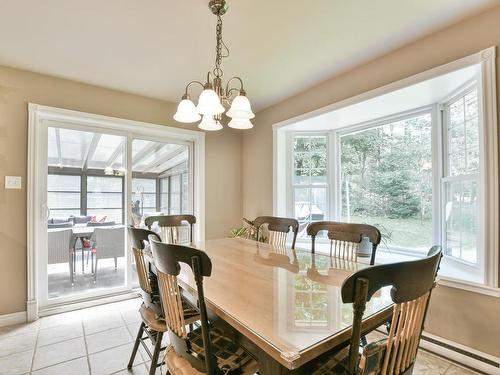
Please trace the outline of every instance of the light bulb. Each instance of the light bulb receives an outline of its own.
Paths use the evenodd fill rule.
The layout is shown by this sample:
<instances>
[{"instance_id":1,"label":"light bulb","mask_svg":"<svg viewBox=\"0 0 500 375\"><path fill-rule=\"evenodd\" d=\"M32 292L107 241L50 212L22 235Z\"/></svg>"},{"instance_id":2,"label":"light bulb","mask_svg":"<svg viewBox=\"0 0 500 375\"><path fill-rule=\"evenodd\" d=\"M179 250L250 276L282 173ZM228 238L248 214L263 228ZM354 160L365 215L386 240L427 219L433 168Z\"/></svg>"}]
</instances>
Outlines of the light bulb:
<instances>
[{"instance_id":1,"label":"light bulb","mask_svg":"<svg viewBox=\"0 0 500 375\"><path fill-rule=\"evenodd\" d=\"M199 97L197 108L198 113L205 115L217 115L223 113L225 110L220 101L220 99L216 92L212 89L204 89Z\"/></svg>"},{"instance_id":2,"label":"light bulb","mask_svg":"<svg viewBox=\"0 0 500 375\"><path fill-rule=\"evenodd\" d=\"M236 119L250 119L255 117L254 113L252 112L250 103L248 99L245 95L240 94L234 98L232 102L231 107L227 112L227 116Z\"/></svg>"},{"instance_id":3,"label":"light bulb","mask_svg":"<svg viewBox=\"0 0 500 375\"><path fill-rule=\"evenodd\" d=\"M177 108L177 111L173 117L177 121L183 123L192 123L200 120L201 116L199 115L195 106L193 102L186 98L182 99Z\"/></svg>"},{"instance_id":4,"label":"light bulb","mask_svg":"<svg viewBox=\"0 0 500 375\"><path fill-rule=\"evenodd\" d=\"M210 131L216 131L222 129L223 127L220 122L220 121L216 120L213 116L209 115L204 115L201 122L198 126L200 129Z\"/></svg>"},{"instance_id":5,"label":"light bulb","mask_svg":"<svg viewBox=\"0 0 500 375\"><path fill-rule=\"evenodd\" d=\"M253 128L253 124L251 123L249 119L233 119L229 122L228 126L235 129L249 129Z\"/></svg>"}]
</instances>

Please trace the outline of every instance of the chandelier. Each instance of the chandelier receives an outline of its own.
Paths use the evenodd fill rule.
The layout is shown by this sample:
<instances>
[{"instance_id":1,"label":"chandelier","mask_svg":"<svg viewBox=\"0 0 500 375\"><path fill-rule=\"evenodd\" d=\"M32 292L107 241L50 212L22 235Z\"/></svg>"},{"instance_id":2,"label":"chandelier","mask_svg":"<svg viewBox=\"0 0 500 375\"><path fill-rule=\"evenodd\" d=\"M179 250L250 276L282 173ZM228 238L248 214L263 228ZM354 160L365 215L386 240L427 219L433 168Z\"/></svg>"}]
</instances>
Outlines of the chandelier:
<instances>
[{"instance_id":1,"label":"chandelier","mask_svg":"<svg viewBox=\"0 0 500 375\"><path fill-rule=\"evenodd\" d=\"M239 129L251 129L253 126L249 120L255 117L243 86L242 78L234 77L228 80L224 88L222 79L223 75L223 71L221 67L222 59L229 56L229 50L222 38L222 20L221 16L225 14L228 8L225 0L210 0L209 7L212 13L217 16L216 35L216 51L215 68L207 73L207 79L205 84L199 81L192 81L188 83L174 116L174 120L184 123L193 123L201 120L198 126L202 130L214 131L222 129L222 115L224 114L231 119L227 125L232 128ZM201 85L203 89L198 99L198 103L196 106L190 98L188 91L191 85ZM234 82L239 82L239 88L230 88L230 84Z\"/></svg>"}]
</instances>

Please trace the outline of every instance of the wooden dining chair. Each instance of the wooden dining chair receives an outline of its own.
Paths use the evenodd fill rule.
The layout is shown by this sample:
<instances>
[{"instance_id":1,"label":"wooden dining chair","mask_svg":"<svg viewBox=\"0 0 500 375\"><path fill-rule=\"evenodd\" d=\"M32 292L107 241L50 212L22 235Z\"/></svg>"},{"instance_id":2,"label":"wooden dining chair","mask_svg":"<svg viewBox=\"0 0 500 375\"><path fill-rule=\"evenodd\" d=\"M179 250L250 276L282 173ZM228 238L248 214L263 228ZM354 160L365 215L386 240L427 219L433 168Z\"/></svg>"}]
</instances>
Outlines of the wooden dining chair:
<instances>
[{"instance_id":1,"label":"wooden dining chair","mask_svg":"<svg viewBox=\"0 0 500 375\"><path fill-rule=\"evenodd\" d=\"M441 247L435 245L429 252L427 257L417 260L375 266L358 271L345 280L342 286L341 293L343 303L353 303L353 315L352 332L349 347L335 353L327 353L309 364L309 373L314 375L327 374L392 375L408 375L412 374L417 354L431 293L436 284L436 277L442 255ZM363 347L363 353L359 354L360 341L363 334L362 321L366 305L375 293L385 286L392 286L390 293L394 305L390 330L387 338L369 343Z\"/></svg>"},{"instance_id":2,"label":"wooden dining chair","mask_svg":"<svg viewBox=\"0 0 500 375\"><path fill-rule=\"evenodd\" d=\"M149 230L128 226L128 232L135 261L143 303L139 310L141 317L141 322L130 359L127 368L132 369L134 360L140 343L142 344L151 359L150 374L154 374L157 367L162 365L163 361L158 362L160 352L167 348L161 346L163 336L168 328L165 323L157 279L148 269L148 262L146 259L146 253L150 251L149 238L153 238L160 242L160 237L155 233ZM199 311L184 299L181 302L183 318L187 325L196 322L199 318ZM153 344L154 350L152 354L146 344L148 339Z\"/></svg>"},{"instance_id":3,"label":"wooden dining chair","mask_svg":"<svg viewBox=\"0 0 500 375\"><path fill-rule=\"evenodd\" d=\"M181 233L182 228L185 228L185 223L189 224L189 242L193 243L193 229L196 222L196 217L193 215L189 215L168 215L150 216L145 219L145 225L151 230L154 223L156 223L160 228L162 238L164 243L178 244L182 242Z\"/></svg>"},{"instance_id":4,"label":"wooden dining chair","mask_svg":"<svg viewBox=\"0 0 500 375\"><path fill-rule=\"evenodd\" d=\"M166 323L169 329L169 336L171 345L167 350L165 357L167 369L167 374L180 375L198 374L202 373L211 375L222 374L253 374L257 369L256 363L248 353L235 343L221 330L210 325L208 319L204 295L203 279L210 276L212 271L212 264L206 253L200 250L185 246L161 243L151 238L151 245L158 273L159 286ZM188 333L181 309L180 292L177 279L181 269L181 264L187 265L188 269L194 276L196 284L201 326Z\"/></svg>"},{"instance_id":5,"label":"wooden dining chair","mask_svg":"<svg viewBox=\"0 0 500 375\"><path fill-rule=\"evenodd\" d=\"M296 239L298 234L299 224L296 219L267 216L259 216L252 223L256 230L256 239L258 242L262 233L261 227L267 224L268 235L268 239L266 242L274 246L285 246L288 233L292 230L293 234L292 246L290 248L295 249Z\"/></svg>"},{"instance_id":6,"label":"wooden dining chair","mask_svg":"<svg viewBox=\"0 0 500 375\"><path fill-rule=\"evenodd\" d=\"M347 223L328 221L321 221L309 224L307 228L307 233L311 238L311 252L315 253L315 242L317 234L322 231L328 231L327 235L330 242L330 256L336 257L356 262L357 260L359 246L364 236L368 237L372 245L372 251L370 260L370 264L374 265L376 250L381 241L381 233L376 227L367 224Z\"/></svg>"}]
</instances>

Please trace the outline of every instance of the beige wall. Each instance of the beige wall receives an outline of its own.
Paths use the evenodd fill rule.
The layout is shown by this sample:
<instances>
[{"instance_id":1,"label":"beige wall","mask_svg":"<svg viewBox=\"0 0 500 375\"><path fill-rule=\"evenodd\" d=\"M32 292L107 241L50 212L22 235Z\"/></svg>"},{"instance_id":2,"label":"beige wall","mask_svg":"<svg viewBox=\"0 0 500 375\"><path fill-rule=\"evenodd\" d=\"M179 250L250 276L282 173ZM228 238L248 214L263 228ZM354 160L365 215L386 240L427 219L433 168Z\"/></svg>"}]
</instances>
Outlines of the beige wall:
<instances>
[{"instance_id":1,"label":"beige wall","mask_svg":"<svg viewBox=\"0 0 500 375\"><path fill-rule=\"evenodd\" d=\"M172 118L175 108L175 104L164 101L152 99L19 70L0 67L0 260L0 315L26 310L26 184L27 162L27 106L28 102L134 120L176 126ZM242 144L241 132L227 129L214 133L206 133L206 238L214 238L226 236L230 228L239 225L242 215L242 178L241 174L242 158L241 152ZM20 175L23 179L23 190L4 190L4 175ZM189 125L189 129L196 129L195 125Z\"/></svg>"},{"instance_id":2,"label":"beige wall","mask_svg":"<svg viewBox=\"0 0 500 375\"><path fill-rule=\"evenodd\" d=\"M477 52L493 45L500 46L500 6L480 15L461 22L328 80L304 92L290 98L257 114L254 129L245 133L243 139L243 214L251 218L259 215L272 213L272 180L273 174L272 159L272 124L322 107L359 94ZM427 323L427 330L432 333L494 355L500 357L500 325L497 320L500 315L500 299L444 287L440 287L433 298ZM497 58L497 72L500 71L500 59ZM500 86L497 77L497 91Z\"/></svg>"}]
</instances>

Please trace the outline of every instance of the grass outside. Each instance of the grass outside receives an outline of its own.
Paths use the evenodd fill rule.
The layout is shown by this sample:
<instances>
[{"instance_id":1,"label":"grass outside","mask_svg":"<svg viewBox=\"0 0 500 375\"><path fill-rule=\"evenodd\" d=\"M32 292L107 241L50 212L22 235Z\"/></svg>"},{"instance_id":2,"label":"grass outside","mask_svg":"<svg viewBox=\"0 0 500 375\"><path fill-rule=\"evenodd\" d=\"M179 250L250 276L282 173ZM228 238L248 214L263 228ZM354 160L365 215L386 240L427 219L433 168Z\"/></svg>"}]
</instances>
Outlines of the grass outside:
<instances>
[{"instance_id":1,"label":"grass outside","mask_svg":"<svg viewBox=\"0 0 500 375\"><path fill-rule=\"evenodd\" d=\"M417 250L426 251L433 245L432 240L432 222L430 219L421 221L413 218L403 219L394 219L379 217L363 217L351 216L350 221L356 223L367 223L375 226L382 232L382 242L380 246L383 248L394 246ZM343 221L347 221L346 218L342 218Z\"/></svg>"}]
</instances>

